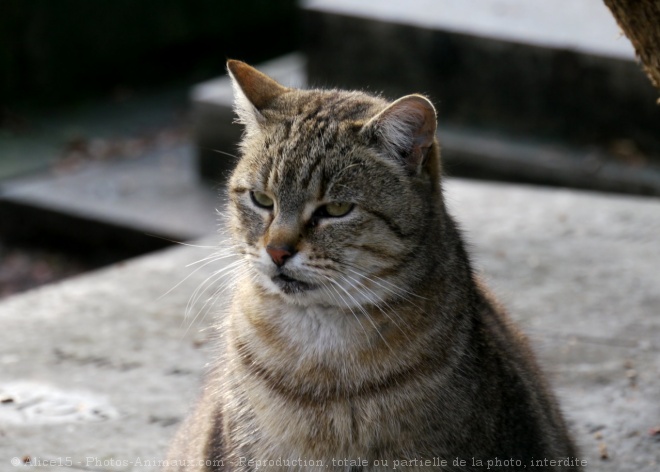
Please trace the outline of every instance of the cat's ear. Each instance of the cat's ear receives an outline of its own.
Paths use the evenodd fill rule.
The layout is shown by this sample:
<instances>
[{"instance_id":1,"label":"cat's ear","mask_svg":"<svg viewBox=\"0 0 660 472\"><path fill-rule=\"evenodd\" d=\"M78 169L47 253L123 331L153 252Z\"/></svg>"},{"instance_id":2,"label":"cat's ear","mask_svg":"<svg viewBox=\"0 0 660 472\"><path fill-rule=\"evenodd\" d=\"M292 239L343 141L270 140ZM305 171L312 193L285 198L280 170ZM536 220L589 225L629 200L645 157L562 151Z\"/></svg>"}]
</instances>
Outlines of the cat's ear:
<instances>
[{"instance_id":1,"label":"cat's ear","mask_svg":"<svg viewBox=\"0 0 660 472\"><path fill-rule=\"evenodd\" d=\"M227 60L227 66L228 72L231 78L234 92L235 108L240 123L244 124L248 133L256 128L265 121L262 113L275 98L289 90L271 78L252 67L240 61L234 60Z\"/></svg>"},{"instance_id":2,"label":"cat's ear","mask_svg":"<svg viewBox=\"0 0 660 472\"><path fill-rule=\"evenodd\" d=\"M403 97L390 104L387 108L371 119L365 126L364 130L374 134L379 142L389 154L399 159L411 173L419 173L433 144L437 127L436 112L434 107L428 99L421 95L414 94Z\"/></svg>"}]
</instances>

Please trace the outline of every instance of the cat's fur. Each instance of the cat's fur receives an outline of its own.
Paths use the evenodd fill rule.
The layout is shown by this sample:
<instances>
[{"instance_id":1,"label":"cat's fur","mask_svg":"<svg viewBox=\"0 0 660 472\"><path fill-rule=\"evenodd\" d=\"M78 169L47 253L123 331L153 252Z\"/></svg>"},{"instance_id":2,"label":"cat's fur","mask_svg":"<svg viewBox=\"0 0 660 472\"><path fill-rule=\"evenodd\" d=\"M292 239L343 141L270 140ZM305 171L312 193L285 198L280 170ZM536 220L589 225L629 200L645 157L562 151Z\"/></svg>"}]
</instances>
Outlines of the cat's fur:
<instances>
[{"instance_id":1,"label":"cat's fur","mask_svg":"<svg viewBox=\"0 0 660 472\"><path fill-rule=\"evenodd\" d=\"M398 462L399 470L485 470L487 460L520 459L529 467L529 460L574 457L576 453L555 400L537 366L526 341L476 279L457 228L444 206L435 110L425 97L411 94L392 103L364 93L332 90L297 90L284 87L244 63L229 60L228 67L235 88L237 113L245 128L240 160L229 182L229 223L235 246L245 260L229 311L219 327L223 340L198 407L181 428L170 453L171 470L312 470L309 461L324 461L319 470L372 470L376 461L388 461L383 470L392 470L398 461L437 460L429 465ZM355 205L344 217L329 217L323 204L345 202ZM272 209L260 207L250 194L259 191L275 201ZM337 462L344 459L363 460L363 464ZM467 461L463 466L454 464L455 457ZM438 467L441 458L448 461L448 467ZM501 467L495 470L517 470L521 467Z\"/></svg>"}]
</instances>

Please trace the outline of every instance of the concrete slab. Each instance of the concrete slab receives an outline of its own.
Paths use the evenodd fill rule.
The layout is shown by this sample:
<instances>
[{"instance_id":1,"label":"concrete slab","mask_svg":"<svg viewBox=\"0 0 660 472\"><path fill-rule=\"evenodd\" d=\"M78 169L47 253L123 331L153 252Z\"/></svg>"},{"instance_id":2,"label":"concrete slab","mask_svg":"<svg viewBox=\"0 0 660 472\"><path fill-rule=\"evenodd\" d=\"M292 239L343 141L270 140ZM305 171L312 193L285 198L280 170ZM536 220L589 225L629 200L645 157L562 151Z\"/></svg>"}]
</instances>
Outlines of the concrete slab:
<instances>
[{"instance_id":1,"label":"concrete slab","mask_svg":"<svg viewBox=\"0 0 660 472\"><path fill-rule=\"evenodd\" d=\"M607 472L652 472L660 468L660 376L660 282L658 240L660 232L660 204L658 200L455 180L447 183L447 201L467 233L476 264L519 322L529 334L560 396L590 469ZM201 248L189 247L171 249L78 278L13 297L0 304L0 470L12 470L11 458L56 461L39 469L50 472L70 460L74 470L133 471L158 470L156 461L164 457L167 442L198 391L200 377L212 351L207 351L212 315L221 312L219 306L204 305L220 282L207 278L226 264L217 260L191 275L194 268L185 266L212 254L217 236ZM188 301L199 286L207 287L190 312L198 317L183 318ZM40 386L40 399L26 398L26 384ZM15 414L18 405L31 413L18 425ZM189 275L184 283L164 295Z\"/></svg>"},{"instance_id":2,"label":"concrete slab","mask_svg":"<svg viewBox=\"0 0 660 472\"><path fill-rule=\"evenodd\" d=\"M565 142L574 146L596 146L609 153L623 141L651 160L660 157L660 139L657 132L660 110L656 104L657 93L636 62L629 42L619 31L612 16L600 0L562 0L551 2L516 0L415 0L400 2L395 0L352 2L348 0L309 0L303 3L308 77L311 84L382 91L394 98L416 91L428 94L437 103L441 119L451 125L496 131L515 137L533 136L537 139Z\"/></svg>"},{"instance_id":3,"label":"concrete slab","mask_svg":"<svg viewBox=\"0 0 660 472\"><path fill-rule=\"evenodd\" d=\"M116 148L134 142L142 142L165 130L181 129L187 104L188 85L178 85L163 89L137 93L126 90L115 97L97 100L60 110L27 110L20 113L21 124L15 131L0 129L0 180L21 177L50 169L70 154L72 145L86 143L98 154L118 153L126 155L127 151Z\"/></svg>"},{"instance_id":4,"label":"concrete slab","mask_svg":"<svg viewBox=\"0 0 660 472\"><path fill-rule=\"evenodd\" d=\"M104 162L89 162L63 173L49 173L3 182L0 186L0 219L4 220L0 232L4 238L22 241L38 239L36 243L43 244L56 237L64 243L88 246L105 246L110 251L126 251L132 256L169 245L173 241L187 241L213 233L216 221L210 216L218 204L219 187L199 185L191 147L188 143L153 150L137 158L116 159Z\"/></svg>"},{"instance_id":5,"label":"concrete slab","mask_svg":"<svg viewBox=\"0 0 660 472\"><path fill-rule=\"evenodd\" d=\"M403 2L399 0L370 0L358 2L351 0L305 0L302 8L376 19L382 21L408 24L426 28L448 30L488 38L573 50L602 55L628 59L636 57L633 47L621 32L612 15L604 3L591 0L557 0L553 2L509 0L415 0Z\"/></svg>"},{"instance_id":6,"label":"concrete slab","mask_svg":"<svg viewBox=\"0 0 660 472\"><path fill-rule=\"evenodd\" d=\"M209 255L209 249L172 250L71 280L61 285L51 285L11 298L0 306L3 329L0 337L0 471L14 470L12 466L29 458L44 471L61 470L69 465L72 470L127 471L154 471L160 468L147 462L162 459L169 435L196 395L206 359L202 349L209 332L200 332L200 324L183 318L187 301L196 287L210 272L200 273L174 290L171 295L164 295L194 270L185 265ZM97 412L93 415L79 415L90 403ZM38 393L26 399L25 385Z\"/></svg>"}]
</instances>

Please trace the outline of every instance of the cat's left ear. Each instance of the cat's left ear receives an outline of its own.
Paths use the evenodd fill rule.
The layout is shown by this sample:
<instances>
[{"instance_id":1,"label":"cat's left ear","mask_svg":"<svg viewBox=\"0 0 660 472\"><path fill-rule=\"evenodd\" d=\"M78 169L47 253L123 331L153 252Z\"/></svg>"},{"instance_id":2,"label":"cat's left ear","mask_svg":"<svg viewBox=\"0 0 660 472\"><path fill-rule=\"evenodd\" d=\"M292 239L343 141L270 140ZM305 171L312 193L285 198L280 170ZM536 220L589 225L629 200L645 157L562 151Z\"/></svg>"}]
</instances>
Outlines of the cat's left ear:
<instances>
[{"instance_id":1,"label":"cat's left ear","mask_svg":"<svg viewBox=\"0 0 660 472\"><path fill-rule=\"evenodd\" d=\"M245 63L235 60L227 60L227 68L233 84L235 103L235 109L240 123L244 124L248 133L258 128L265 120L262 113L274 99L289 90L271 78Z\"/></svg>"},{"instance_id":2,"label":"cat's left ear","mask_svg":"<svg viewBox=\"0 0 660 472\"><path fill-rule=\"evenodd\" d=\"M414 94L402 97L391 104L384 110L370 120L362 130L374 133L380 143L390 155L394 156L404 164L408 171L414 174L418 174L426 160L434 141L437 125L436 112L434 107L428 99L421 95Z\"/></svg>"}]
</instances>

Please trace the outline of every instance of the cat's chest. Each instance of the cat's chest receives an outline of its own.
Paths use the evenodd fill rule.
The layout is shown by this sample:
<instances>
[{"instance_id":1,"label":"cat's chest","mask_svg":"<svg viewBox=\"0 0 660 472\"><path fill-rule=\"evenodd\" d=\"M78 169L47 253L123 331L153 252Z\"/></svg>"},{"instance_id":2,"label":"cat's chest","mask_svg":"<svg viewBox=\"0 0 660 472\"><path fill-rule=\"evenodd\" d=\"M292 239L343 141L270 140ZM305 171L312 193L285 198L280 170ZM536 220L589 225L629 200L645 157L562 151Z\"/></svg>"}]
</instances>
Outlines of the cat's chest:
<instances>
[{"instance_id":1,"label":"cat's chest","mask_svg":"<svg viewBox=\"0 0 660 472\"><path fill-rule=\"evenodd\" d=\"M319 305L309 306L272 303L255 298L238 300L234 310L235 315L230 322L235 338L240 338L239 342L246 346L256 360L269 370L282 370L293 373L290 368L306 363L311 366L315 364L324 364L331 368L345 369L347 359L354 358L376 341L381 341L381 336L377 324L367 315L358 316L354 313L341 310L337 307Z\"/></svg>"},{"instance_id":2,"label":"cat's chest","mask_svg":"<svg viewBox=\"0 0 660 472\"><path fill-rule=\"evenodd\" d=\"M403 428L391 419L391 413L383 402L376 399L352 401L348 400L314 404L303 404L271 396L252 402L255 425L260 433L255 444L255 451L260 455L272 456L271 459L304 457L324 461L324 468L332 470L350 470L337 464L335 459L340 457L372 461L376 457L398 455L396 451L386 449L397 443L397 450L406 440L400 435Z\"/></svg>"},{"instance_id":3,"label":"cat's chest","mask_svg":"<svg viewBox=\"0 0 660 472\"><path fill-rule=\"evenodd\" d=\"M350 464L336 464L336 458L348 458L352 460L366 460L369 465L361 470L378 470L373 461L387 459L391 461L414 454L432 454L425 439L430 436L419 434L428 412L415 405L419 398L408 398L404 392L396 391L349 399L335 399L322 402L309 402L303 399L298 400L277 394L257 380L247 380L244 384L246 395L245 404L250 421L244 424L249 431L258 431L258 435L253 435L250 448L252 455L272 461L302 457L323 462L324 470L351 470ZM302 470L313 470L315 467L303 467Z\"/></svg>"},{"instance_id":4,"label":"cat's chest","mask_svg":"<svg viewBox=\"0 0 660 472\"><path fill-rule=\"evenodd\" d=\"M302 457L329 462L327 470L350 470L351 467L336 467L331 460L339 457L369 460L406 457L413 451L420 454L430 450L425 440L429 435L420 434L420 425L428 424L430 399L426 397L432 380L406 371L397 364L399 355L392 357L370 348L374 338L381 339L375 324L361 327L359 318L330 309L289 307L285 313L277 307L260 307L259 316L250 320L252 305L244 305L234 320L228 358L229 388L239 401L226 407L225 414L236 415L239 404L241 413L230 423L240 425L235 438L248 438L250 451L253 455L273 461ZM372 467L361 467L365 470L377 470Z\"/></svg>"}]
</instances>

